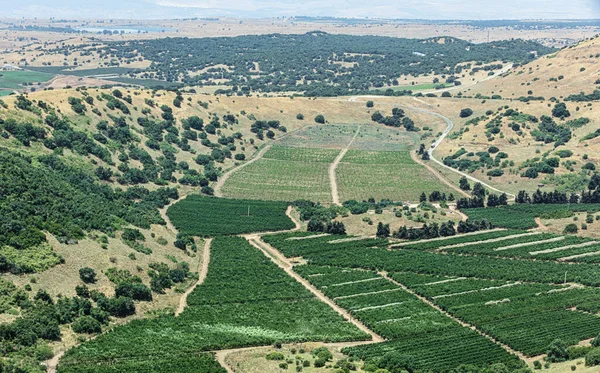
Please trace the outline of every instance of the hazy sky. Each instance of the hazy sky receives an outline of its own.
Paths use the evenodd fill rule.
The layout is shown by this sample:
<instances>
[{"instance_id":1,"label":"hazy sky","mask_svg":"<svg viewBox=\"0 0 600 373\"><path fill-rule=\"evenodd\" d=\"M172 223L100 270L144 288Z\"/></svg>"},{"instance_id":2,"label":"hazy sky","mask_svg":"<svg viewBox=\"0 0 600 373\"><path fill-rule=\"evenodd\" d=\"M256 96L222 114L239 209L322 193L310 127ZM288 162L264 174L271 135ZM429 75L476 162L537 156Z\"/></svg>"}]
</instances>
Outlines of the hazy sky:
<instances>
[{"instance_id":1,"label":"hazy sky","mask_svg":"<svg viewBox=\"0 0 600 373\"><path fill-rule=\"evenodd\" d=\"M438 19L525 19L600 18L600 0L373 0L369 1L357 0L162 0L0 0L1 17L36 17L45 18L54 17L85 18L127 18L148 19L226 16L245 17L266 17L304 15L312 16L401 18Z\"/></svg>"}]
</instances>

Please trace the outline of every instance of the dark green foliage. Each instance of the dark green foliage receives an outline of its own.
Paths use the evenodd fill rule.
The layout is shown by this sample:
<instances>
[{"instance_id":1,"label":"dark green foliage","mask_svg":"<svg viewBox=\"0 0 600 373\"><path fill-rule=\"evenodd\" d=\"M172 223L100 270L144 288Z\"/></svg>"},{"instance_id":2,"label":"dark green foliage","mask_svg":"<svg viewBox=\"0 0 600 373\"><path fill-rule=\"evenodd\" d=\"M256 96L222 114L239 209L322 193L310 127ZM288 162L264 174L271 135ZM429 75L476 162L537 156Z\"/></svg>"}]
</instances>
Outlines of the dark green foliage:
<instances>
[{"instance_id":1,"label":"dark green foliage","mask_svg":"<svg viewBox=\"0 0 600 373\"><path fill-rule=\"evenodd\" d=\"M201 365L179 370L177 365L165 366L164 361L172 361L174 356L197 356L201 352L219 349L272 344L276 342L327 341L361 340L369 337L338 315L328 306L318 300L300 284L289 276L261 252L241 237L220 237L212 241L210 268L205 282L193 291L188 298L188 306L178 318L169 315L152 319L136 320L71 350L62 358L58 369L60 373L90 371L98 373L134 371L153 372L211 372ZM145 365L131 365L146 360L155 362L155 366L144 371ZM259 333L247 333L246 330L255 330ZM118 359L114 358L114 352L118 350Z\"/></svg>"},{"instance_id":2,"label":"dark green foliage","mask_svg":"<svg viewBox=\"0 0 600 373\"><path fill-rule=\"evenodd\" d=\"M135 282L122 282L118 284L115 290L115 297L125 297L130 298L135 300L146 301L152 301L152 294L150 289L145 285L141 283Z\"/></svg>"},{"instance_id":3,"label":"dark green foliage","mask_svg":"<svg viewBox=\"0 0 600 373\"><path fill-rule=\"evenodd\" d=\"M325 119L324 116L319 114L320 115L317 115L314 119L315 122L320 124L324 124L325 123Z\"/></svg>"},{"instance_id":4,"label":"dark green foliage","mask_svg":"<svg viewBox=\"0 0 600 373\"><path fill-rule=\"evenodd\" d=\"M461 110L459 115L460 115L461 118L465 118L469 117L473 114L473 110L469 108L465 108Z\"/></svg>"},{"instance_id":5,"label":"dark green foliage","mask_svg":"<svg viewBox=\"0 0 600 373\"><path fill-rule=\"evenodd\" d=\"M177 191L173 189L161 189L151 192L143 188L133 188L126 191L116 191L109 187L95 182L93 177L66 165L56 156L39 156L35 165L33 159L19 155L5 149L0 149L0 179L3 186L0 203L0 245L9 245L19 249L31 248L45 242L45 237L41 231L48 231L64 242L74 241L83 237L85 231L96 230L113 233L125 221L144 228L149 228L150 224L165 224L156 208L165 205L172 198L177 198ZM2 264L0 271L20 271L9 264Z\"/></svg>"},{"instance_id":6,"label":"dark green foliage","mask_svg":"<svg viewBox=\"0 0 600 373\"><path fill-rule=\"evenodd\" d=\"M79 269L79 275L81 280L86 283L95 283L97 279L95 271L92 268L86 267Z\"/></svg>"},{"instance_id":7,"label":"dark green foliage","mask_svg":"<svg viewBox=\"0 0 600 373\"><path fill-rule=\"evenodd\" d=\"M565 103L557 103L552 110L552 116L562 119L563 119L570 116L570 112L567 108Z\"/></svg>"},{"instance_id":8,"label":"dark green foliage","mask_svg":"<svg viewBox=\"0 0 600 373\"><path fill-rule=\"evenodd\" d=\"M192 195L169 208L167 213L170 219L180 232L187 235L208 236L236 234L252 232L280 230L293 228L294 224L285 214L287 204L283 202L248 200L241 200L205 197Z\"/></svg>"},{"instance_id":9,"label":"dark green foliage","mask_svg":"<svg viewBox=\"0 0 600 373\"><path fill-rule=\"evenodd\" d=\"M461 70L455 66L461 62L480 61L487 63L500 60L515 62L527 62L533 58L532 50L544 55L554 50L534 42L519 40L498 41L490 43L475 44L454 38L445 37L445 43L438 43L436 38L420 40L372 36L332 35L321 32L312 32L301 35L257 35L228 38L203 38L199 39L177 38L138 41L112 42L107 46L92 47L86 51L102 50L120 59L139 53L146 59L154 62L147 71L168 82L177 81L179 76L183 76L183 82L188 85L206 84L217 78L228 79L230 85L239 89L220 90L216 93L241 94L253 91L270 92L294 91L303 92L308 96L322 96L343 95L353 92L374 94L396 95L404 92L391 90L370 90L370 88L385 88L401 75L419 75L432 73L457 74ZM232 66L231 70L214 68L217 63ZM250 67L259 62L261 68L260 75ZM187 72L206 69L204 73L191 76ZM350 68L334 62L345 62L354 64Z\"/></svg>"},{"instance_id":10,"label":"dark green foliage","mask_svg":"<svg viewBox=\"0 0 600 373\"><path fill-rule=\"evenodd\" d=\"M100 333L102 329L101 324L97 320L90 316L81 316L75 320L72 326L73 331L77 333L85 333L89 334Z\"/></svg>"}]
</instances>

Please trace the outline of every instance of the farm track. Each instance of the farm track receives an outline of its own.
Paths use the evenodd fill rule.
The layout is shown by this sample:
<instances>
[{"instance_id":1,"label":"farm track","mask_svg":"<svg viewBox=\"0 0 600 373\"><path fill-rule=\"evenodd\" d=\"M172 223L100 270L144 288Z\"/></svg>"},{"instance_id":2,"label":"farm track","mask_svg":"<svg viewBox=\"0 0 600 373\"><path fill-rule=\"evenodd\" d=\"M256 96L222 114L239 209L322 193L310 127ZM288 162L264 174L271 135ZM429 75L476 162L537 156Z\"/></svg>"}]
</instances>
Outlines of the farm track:
<instances>
[{"instance_id":1,"label":"farm track","mask_svg":"<svg viewBox=\"0 0 600 373\"><path fill-rule=\"evenodd\" d=\"M459 193L466 198L472 197L467 193L452 183L441 175L438 171L433 168L428 164L420 159L414 151L410 151L411 157L414 162L423 166L433 175L439 180L443 183ZM460 213L462 217L465 214Z\"/></svg>"},{"instance_id":2,"label":"farm track","mask_svg":"<svg viewBox=\"0 0 600 373\"><path fill-rule=\"evenodd\" d=\"M518 356L521 360L525 361L527 358L521 353L513 349L507 345L503 344L496 340L492 337L484 333L478 329L474 326L463 321L457 318L445 311L425 297L421 296L404 285L394 280L387 275L387 273L380 273L380 275L392 283L400 287L409 293L413 295L431 307L442 313L456 322L462 326L469 328L500 346L506 351L511 354Z\"/></svg>"},{"instance_id":3,"label":"farm track","mask_svg":"<svg viewBox=\"0 0 600 373\"><path fill-rule=\"evenodd\" d=\"M369 329L356 319L347 311L338 306L331 300L314 287L306 280L293 271L293 264L275 248L261 240L258 234L241 235L254 247L258 249L291 277L297 281L313 294L316 298L330 306L336 312L363 331L371 336L371 340L365 341L344 342L336 343L323 343L324 346L331 348L339 348L356 346L383 342L384 339ZM231 354L240 352L251 351L270 346L255 346L255 347L221 350L214 351L217 362L229 373L239 373L236 369L230 366L227 361L227 357Z\"/></svg>"},{"instance_id":4,"label":"farm track","mask_svg":"<svg viewBox=\"0 0 600 373\"><path fill-rule=\"evenodd\" d=\"M328 172L329 176L331 189L332 203L336 205L341 206L339 199L339 195L336 176L336 170L339 164L360 132L361 125L358 125L357 129L353 137L344 149L343 148L330 166Z\"/></svg>"},{"instance_id":5,"label":"farm track","mask_svg":"<svg viewBox=\"0 0 600 373\"><path fill-rule=\"evenodd\" d=\"M481 241L472 242L468 242L452 245L438 247L435 251L439 252L448 249L459 248L477 245L490 243L499 242L507 240L541 234L542 232L535 231L531 232L520 234L495 238ZM488 232L490 231L479 231L482 233Z\"/></svg>"},{"instance_id":6,"label":"farm track","mask_svg":"<svg viewBox=\"0 0 600 373\"><path fill-rule=\"evenodd\" d=\"M440 237L428 239L422 239L422 240L402 242L394 244L389 245L390 248L393 248L405 246L416 245L422 243L429 242L442 241L447 240L452 238L452 236L448 237ZM501 228L496 228L489 230L472 232L461 234L461 237L471 236L478 235L498 231L503 231L507 229Z\"/></svg>"},{"instance_id":7,"label":"farm track","mask_svg":"<svg viewBox=\"0 0 600 373\"><path fill-rule=\"evenodd\" d=\"M433 153L437 147L438 147L453 128L454 126L453 122L448 118L436 112L428 110L410 106L403 106L409 110L431 115L439 118L445 121L447 125L447 127L442 134L432 145L427 151L428 151L431 160L432 160L440 166L445 168L453 172L465 177L471 181L481 183L485 187L499 193L504 193L510 197L515 198L515 195L511 193L503 191L492 186L479 179L476 178L468 174L448 166L434 157ZM415 98L416 100L429 106L426 102Z\"/></svg>"},{"instance_id":8,"label":"farm track","mask_svg":"<svg viewBox=\"0 0 600 373\"><path fill-rule=\"evenodd\" d=\"M287 137L310 126L310 124L307 124L281 136L272 142L266 145L256 153L253 156L253 157L244 163L230 169L221 176L213 187L215 197L223 197L222 190L223 187L228 178L234 173L240 170L262 158L264 155L272 146L274 144L282 139Z\"/></svg>"},{"instance_id":9,"label":"farm track","mask_svg":"<svg viewBox=\"0 0 600 373\"><path fill-rule=\"evenodd\" d=\"M203 250L202 259L199 263L198 274L198 280L189 288L185 292L180 299L179 305L175 313L175 316L179 316L184 310L187 305L187 298L191 293L197 286L202 284L206 278L208 272L208 268L210 260L210 247L212 242L212 238L210 238L205 241Z\"/></svg>"},{"instance_id":10,"label":"farm track","mask_svg":"<svg viewBox=\"0 0 600 373\"><path fill-rule=\"evenodd\" d=\"M221 176L217 182L214 187L214 196L223 198L222 189L228 178L234 173L244 168L262 158L267 151L272 147L272 144L268 144L262 148L259 152L254 155L253 158L242 164L238 166L231 169Z\"/></svg>"},{"instance_id":11,"label":"farm track","mask_svg":"<svg viewBox=\"0 0 600 373\"><path fill-rule=\"evenodd\" d=\"M352 316L349 312L338 306L331 300L318 290L306 280L293 271L293 266L291 262L277 250L275 248L261 240L259 235L246 235L244 236L251 245L260 250L263 254L269 258L289 275L301 284L321 301L327 304L339 314L352 323L364 332L370 335L373 343L378 342L383 342L384 339L369 329L359 321Z\"/></svg>"}]
</instances>

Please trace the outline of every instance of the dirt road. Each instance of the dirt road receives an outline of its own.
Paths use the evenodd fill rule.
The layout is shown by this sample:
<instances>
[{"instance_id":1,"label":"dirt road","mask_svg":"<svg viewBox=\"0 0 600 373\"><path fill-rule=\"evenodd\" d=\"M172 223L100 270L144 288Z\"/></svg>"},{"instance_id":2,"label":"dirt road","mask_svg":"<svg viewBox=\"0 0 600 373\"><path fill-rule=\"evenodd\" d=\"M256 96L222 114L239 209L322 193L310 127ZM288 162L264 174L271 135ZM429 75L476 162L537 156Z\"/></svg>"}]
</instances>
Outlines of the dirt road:
<instances>
[{"instance_id":1,"label":"dirt road","mask_svg":"<svg viewBox=\"0 0 600 373\"><path fill-rule=\"evenodd\" d=\"M195 288L203 283L207 276L210 259L210 247L212 242L212 238L210 238L205 240L202 257L199 268L198 273L198 280L181 296L180 300L179 305L174 315L177 316L181 314L185 308L187 304L187 298Z\"/></svg>"},{"instance_id":2,"label":"dirt road","mask_svg":"<svg viewBox=\"0 0 600 373\"><path fill-rule=\"evenodd\" d=\"M331 188L332 202L336 205L341 206L339 199L339 195L338 191L336 175L336 170L339 164L343 158L358 135L361 127L361 125L359 125L353 137L344 149L342 149L334 161L330 164L328 172L330 181Z\"/></svg>"}]
</instances>

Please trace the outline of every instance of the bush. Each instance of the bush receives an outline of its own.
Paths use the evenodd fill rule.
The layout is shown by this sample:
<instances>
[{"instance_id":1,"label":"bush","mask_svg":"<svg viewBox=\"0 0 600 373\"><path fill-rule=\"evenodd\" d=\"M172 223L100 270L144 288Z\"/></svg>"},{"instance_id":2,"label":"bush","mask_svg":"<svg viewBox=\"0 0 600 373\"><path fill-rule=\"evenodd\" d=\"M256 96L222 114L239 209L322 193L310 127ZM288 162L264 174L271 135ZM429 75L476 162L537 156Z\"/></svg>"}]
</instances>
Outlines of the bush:
<instances>
[{"instance_id":1,"label":"bush","mask_svg":"<svg viewBox=\"0 0 600 373\"><path fill-rule=\"evenodd\" d=\"M278 352L273 352L269 353L264 357L268 360L284 360L284 356L282 353Z\"/></svg>"},{"instance_id":2,"label":"bush","mask_svg":"<svg viewBox=\"0 0 600 373\"><path fill-rule=\"evenodd\" d=\"M101 329L101 324L97 320L90 316L82 316L77 318L72 325L72 330L77 333L88 333L86 334L100 333L102 328Z\"/></svg>"},{"instance_id":3,"label":"bush","mask_svg":"<svg viewBox=\"0 0 600 373\"><path fill-rule=\"evenodd\" d=\"M590 366L595 366L600 365L600 348L596 348L588 352L588 353L585 357L585 365L589 367Z\"/></svg>"},{"instance_id":4,"label":"bush","mask_svg":"<svg viewBox=\"0 0 600 373\"><path fill-rule=\"evenodd\" d=\"M473 114L473 110L469 108L465 108L460 111L460 116L461 118L465 118L469 117Z\"/></svg>"},{"instance_id":5,"label":"bush","mask_svg":"<svg viewBox=\"0 0 600 373\"><path fill-rule=\"evenodd\" d=\"M546 351L547 355L547 361L552 362L560 362L564 361L568 359L568 353L566 344L560 339L556 339L549 345Z\"/></svg>"},{"instance_id":6,"label":"bush","mask_svg":"<svg viewBox=\"0 0 600 373\"><path fill-rule=\"evenodd\" d=\"M314 119L316 123L323 124L325 123L325 119L323 115L317 115Z\"/></svg>"},{"instance_id":7,"label":"bush","mask_svg":"<svg viewBox=\"0 0 600 373\"><path fill-rule=\"evenodd\" d=\"M578 227L575 223L571 223L566 226L563 231L563 234L576 234L578 231Z\"/></svg>"},{"instance_id":8,"label":"bush","mask_svg":"<svg viewBox=\"0 0 600 373\"><path fill-rule=\"evenodd\" d=\"M96 274L95 272L92 268L86 267L79 269L79 275L81 280L86 283L95 283L96 281Z\"/></svg>"},{"instance_id":9,"label":"bush","mask_svg":"<svg viewBox=\"0 0 600 373\"><path fill-rule=\"evenodd\" d=\"M297 119L298 120L302 120L304 119L304 115L300 113L299 114L298 113L296 117Z\"/></svg>"},{"instance_id":10,"label":"bush","mask_svg":"<svg viewBox=\"0 0 600 373\"><path fill-rule=\"evenodd\" d=\"M366 106L367 108L371 108L374 107L374 102L371 100L370 100L366 102Z\"/></svg>"}]
</instances>

